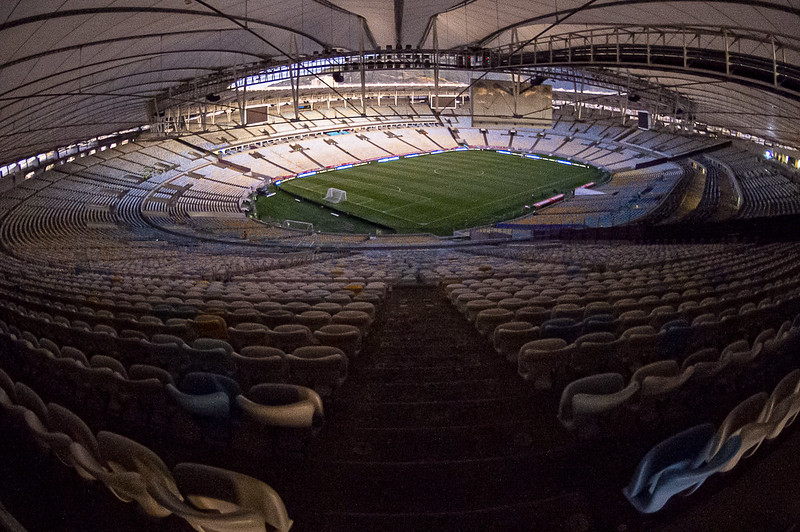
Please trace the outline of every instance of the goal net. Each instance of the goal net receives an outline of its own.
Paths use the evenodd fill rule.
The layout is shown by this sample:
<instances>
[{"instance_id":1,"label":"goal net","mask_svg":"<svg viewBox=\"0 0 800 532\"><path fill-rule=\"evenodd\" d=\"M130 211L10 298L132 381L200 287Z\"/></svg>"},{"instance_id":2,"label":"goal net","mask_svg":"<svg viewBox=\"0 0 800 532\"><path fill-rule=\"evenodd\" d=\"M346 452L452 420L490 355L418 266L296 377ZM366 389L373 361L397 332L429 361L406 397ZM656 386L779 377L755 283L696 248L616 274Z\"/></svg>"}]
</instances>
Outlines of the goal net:
<instances>
[{"instance_id":1,"label":"goal net","mask_svg":"<svg viewBox=\"0 0 800 532\"><path fill-rule=\"evenodd\" d=\"M346 191L335 188L329 188L325 197L324 196L324 201L336 204L343 201L347 201L347 196Z\"/></svg>"},{"instance_id":2,"label":"goal net","mask_svg":"<svg viewBox=\"0 0 800 532\"><path fill-rule=\"evenodd\" d=\"M313 223L293 220L288 219L283 221L282 227L286 229L291 229L313 233L314 229Z\"/></svg>"}]
</instances>

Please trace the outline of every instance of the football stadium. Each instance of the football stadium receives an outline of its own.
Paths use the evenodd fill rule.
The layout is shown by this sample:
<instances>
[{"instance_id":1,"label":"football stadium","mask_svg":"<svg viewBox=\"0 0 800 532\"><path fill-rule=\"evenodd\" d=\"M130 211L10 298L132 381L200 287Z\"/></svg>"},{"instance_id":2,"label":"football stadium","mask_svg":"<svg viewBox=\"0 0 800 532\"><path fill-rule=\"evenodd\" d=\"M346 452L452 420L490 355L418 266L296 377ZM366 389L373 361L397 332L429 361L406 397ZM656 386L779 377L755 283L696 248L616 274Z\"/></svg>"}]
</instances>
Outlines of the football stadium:
<instances>
[{"instance_id":1,"label":"football stadium","mask_svg":"<svg viewBox=\"0 0 800 532\"><path fill-rule=\"evenodd\" d=\"M512 153L455 148L466 152L454 151L446 153L415 154L378 159L374 164L343 165L322 173L312 171L299 175L304 178L281 183L281 189L299 197L381 225L391 230L412 233L424 232L447 235L458 229L463 229L518 217L531 209L531 205L557 193L595 182L599 175L598 171L583 164L551 158L504 157Z\"/></svg>"},{"instance_id":2,"label":"football stadium","mask_svg":"<svg viewBox=\"0 0 800 532\"><path fill-rule=\"evenodd\" d=\"M790 1L654 1L236 0L12 0L0 3L0 452L0 529L12 531L481 531L798 530L800 519L800 197L800 4Z\"/></svg>"}]
</instances>

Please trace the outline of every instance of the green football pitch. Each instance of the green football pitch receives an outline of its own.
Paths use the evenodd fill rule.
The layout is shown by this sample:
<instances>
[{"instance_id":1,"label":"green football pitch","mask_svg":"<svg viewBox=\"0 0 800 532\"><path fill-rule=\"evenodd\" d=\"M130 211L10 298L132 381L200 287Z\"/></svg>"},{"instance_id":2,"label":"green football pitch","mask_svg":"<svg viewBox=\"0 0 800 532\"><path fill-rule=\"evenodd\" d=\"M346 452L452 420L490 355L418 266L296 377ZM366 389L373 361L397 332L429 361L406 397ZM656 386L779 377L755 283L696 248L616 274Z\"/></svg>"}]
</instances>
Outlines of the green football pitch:
<instances>
[{"instance_id":1,"label":"green football pitch","mask_svg":"<svg viewBox=\"0 0 800 532\"><path fill-rule=\"evenodd\" d=\"M525 206L592 181L598 181L603 173L595 168L560 164L551 160L537 160L489 151L470 150L431 154L379 163L375 162L342 170L326 172L282 182L279 188L301 198L402 233L426 232L449 236L454 230L492 223L520 216L528 211ZM334 205L323 200L329 188L336 188L346 191L347 200ZM315 224L315 229L324 230Z\"/></svg>"}]
</instances>

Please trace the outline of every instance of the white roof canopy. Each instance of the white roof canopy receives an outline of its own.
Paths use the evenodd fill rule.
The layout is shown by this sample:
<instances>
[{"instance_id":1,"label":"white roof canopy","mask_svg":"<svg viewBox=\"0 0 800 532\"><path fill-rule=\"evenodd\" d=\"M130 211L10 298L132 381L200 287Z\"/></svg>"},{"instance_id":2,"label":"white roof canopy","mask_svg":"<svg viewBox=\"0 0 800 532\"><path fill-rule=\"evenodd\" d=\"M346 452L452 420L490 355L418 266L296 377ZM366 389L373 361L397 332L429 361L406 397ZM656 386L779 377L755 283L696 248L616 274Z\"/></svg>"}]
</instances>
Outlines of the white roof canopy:
<instances>
[{"instance_id":1,"label":"white roof canopy","mask_svg":"<svg viewBox=\"0 0 800 532\"><path fill-rule=\"evenodd\" d=\"M496 48L530 40L523 51L540 50L546 41L556 48L582 43L597 46L619 43L674 50L686 46L788 65L800 77L800 1L735 1L591 0L587 1L479 0L457 2L438 0L68 0L59 1L11 0L0 3L0 162L6 162L80 140L144 124L147 120L147 104L154 96L190 80L241 65L258 64L327 49L356 50L408 44L432 49L435 35L439 49ZM800 93L782 86L783 78L776 73L775 83L748 83L735 71L712 77L696 67L645 65L602 65L605 72L615 72L622 78L633 75L670 87L696 102L700 120L794 146L800 146ZM572 67L594 69L590 63Z\"/></svg>"}]
</instances>

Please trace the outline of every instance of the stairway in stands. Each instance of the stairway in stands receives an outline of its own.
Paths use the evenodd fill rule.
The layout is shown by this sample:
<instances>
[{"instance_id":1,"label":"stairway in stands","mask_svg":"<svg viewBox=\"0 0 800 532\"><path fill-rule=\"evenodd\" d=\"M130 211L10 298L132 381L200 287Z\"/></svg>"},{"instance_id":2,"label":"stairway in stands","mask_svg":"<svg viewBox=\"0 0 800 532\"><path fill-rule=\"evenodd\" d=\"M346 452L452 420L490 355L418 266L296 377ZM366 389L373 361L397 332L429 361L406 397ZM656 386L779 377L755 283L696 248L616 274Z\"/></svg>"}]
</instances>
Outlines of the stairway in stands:
<instances>
[{"instance_id":1,"label":"stairway in stands","mask_svg":"<svg viewBox=\"0 0 800 532\"><path fill-rule=\"evenodd\" d=\"M351 375L332 401L325 428L312 445L306 465L304 495L287 496L297 502L290 506L298 530L507 530L562 528L566 521L584 522L582 487L594 453L585 453L561 430L556 419L556 398L533 390L517 376L514 368L495 354L487 341L451 306L440 289L429 287L396 288L392 293L360 359L351 363Z\"/></svg>"}]
</instances>

